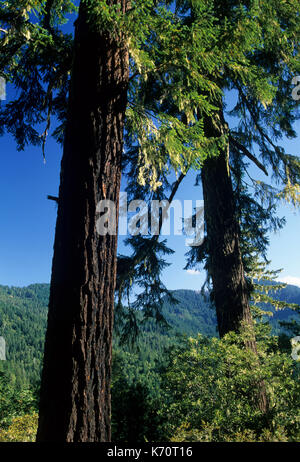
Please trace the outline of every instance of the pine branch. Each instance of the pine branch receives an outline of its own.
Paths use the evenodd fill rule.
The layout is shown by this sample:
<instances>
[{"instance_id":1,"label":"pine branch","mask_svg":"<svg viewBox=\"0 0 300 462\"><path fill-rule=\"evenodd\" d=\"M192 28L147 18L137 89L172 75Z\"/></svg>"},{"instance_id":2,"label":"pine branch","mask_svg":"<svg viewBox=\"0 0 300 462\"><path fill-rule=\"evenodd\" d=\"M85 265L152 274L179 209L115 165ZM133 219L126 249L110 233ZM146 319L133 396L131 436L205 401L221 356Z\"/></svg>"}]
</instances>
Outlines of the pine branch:
<instances>
[{"instance_id":1,"label":"pine branch","mask_svg":"<svg viewBox=\"0 0 300 462\"><path fill-rule=\"evenodd\" d=\"M235 82L236 86L245 105L254 123L256 128L260 135L262 139L263 144L266 148L268 150L265 144L265 140L271 145L276 153L280 158L280 159L285 165L285 161L280 151L280 149L271 139L261 126L259 122L259 117L254 111L247 97L238 82ZM274 171L276 171L280 177L284 182L284 179L278 170L277 166L273 159L270 155L270 162Z\"/></svg>"},{"instance_id":2,"label":"pine branch","mask_svg":"<svg viewBox=\"0 0 300 462\"><path fill-rule=\"evenodd\" d=\"M186 175L185 173L181 173L180 175L174 184L170 195L168 201L168 207L166 208L166 212L167 212L174 198L181 183L185 177ZM162 228L163 222L162 217L160 217L159 224L159 231L157 235L155 236L155 240L157 241L159 237Z\"/></svg>"},{"instance_id":3,"label":"pine branch","mask_svg":"<svg viewBox=\"0 0 300 462\"><path fill-rule=\"evenodd\" d=\"M127 272L121 276L119 283L118 292L118 299L120 304L124 288L124 281L130 273L133 274L135 269L143 260L147 255L147 251L139 253L132 258L130 258L130 262L129 267ZM168 201L168 207L166 210L166 212L169 208L181 183L187 174L182 172L174 184L170 195ZM158 240L161 232L163 221L160 216L159 225L159 232L150 240L153 246Z\"/></svg>"},{"instance_id":4,"label":"pine branch","mask_svg":"<svg viewBox=\"0 0 300 462\"><path fill-rule=\"evenodd\" d=\"M55 201L57 204L59 202L59 198L55 196L49 195L48 194L47 199L50 200Z\"/></svg>"},{"instance_id":5,"label":"pine branch","mask_svg":"<svg viewBox=\"0 0 300 462\"><path fill-rule=\"evenodd\" d=\"M245 146L240 143L234 138L233 139L232 135L229 135L229 140L238 150L243 152L243 154L247 156L250 160L256 164L258 168L259 168L264 172L267 177L268 175L268 173L264 165L253 155L250 152Z\"/></svg>"}]
</instances>

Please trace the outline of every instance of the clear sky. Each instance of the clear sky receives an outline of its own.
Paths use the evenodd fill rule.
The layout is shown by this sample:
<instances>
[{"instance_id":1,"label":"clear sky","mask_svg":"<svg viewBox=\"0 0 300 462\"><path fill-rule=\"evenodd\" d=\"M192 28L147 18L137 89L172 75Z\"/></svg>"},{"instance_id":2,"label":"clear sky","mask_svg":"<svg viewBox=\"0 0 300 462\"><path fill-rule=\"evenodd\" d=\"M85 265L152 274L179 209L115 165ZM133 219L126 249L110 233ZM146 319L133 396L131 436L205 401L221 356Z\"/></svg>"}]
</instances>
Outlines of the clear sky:
<instances>
[{"instance_id":1,"label":"clear sky","mask_svg":"<svg viewBox=\"0 0 300 462\"><path fill-rule=\"evenodd\" d=\"M6 285L23 286L33 283L50 281L56 214L56 206L54 202L47 200L47 194L58 195L60 162L62 153L61 148L49 137L46 149L46 164L44 164L40 148L29 147L23 152L18 152L14 141L10 135L6 135L0 139L0 159L1 163L0 176L0 284ZM268 258L272 261L272 269L284 268L280 279L300 286L300 246L299 242L300 220L300 214L289 206L282 205L279 210L279 216L286 216L287 222L285 227L278 235L270 235L270 246ZM184 271L185 261L185 254L189 248L185 246L185 236L170 236L167 243L177 252L168 259L172 264L165 272L163 278L164 282L169 289L178 289L182 288L199 290L205 278L204 273L190 272ZM194 174L190 174L184 181L176 198L181 200L196 199L202 199L201 187L194 188ZM285 140L281 143L290 153L295 155L299 154L299 137L293 140ZM13 90L8 84L7 91L7 100L11 99ZM119 251L123 253L124 247L120 239ZM253 174L260 174L257 168L253 166ZM295 127L297 133L300 133L300 122Z\"/></svg>"},{"instance_id":2,"label":"clear sky","mask_svg":"<svg viewBox=\"0 0 300 462\"><path fill-rule=\"evenodd\" d=\"M46 156L46 164L43 163L42 153L39 148L28 147L24 152L17 152L14 140L8 134L0 139L1 164L0 175L0 208L1 216L0 239L0 284L22 286L37 282L49 282L50 278L56 215L56 204L46 199L48 194L56 195L58 191L61 154L61 149L50 137L47 145ZM300 219L299 211L295 211L289 206L282 206L279 211L279 215L287 217L287 225L279 234L270 236L269 258L274 269L283 268L282 278L299 278L296 280L288 279L289 282L300 283L300 248L299 241ZM167 243L177 252L168 260L173 264L165 271L163 279L167 287L171 289L184 288L198 290L204 279L204 274L194 274L183 270L185 263L184 255L188 249L185 245L185 236L170 236ZM176 198L181 200L194 199L202 199L201 187L194 188L194 174L190 174L184 181ZM290 152L296 155L299 139L288 143ZM120 245L120 251L124 253L124 247L121 240Z\"/></svg>"}]
</instances>

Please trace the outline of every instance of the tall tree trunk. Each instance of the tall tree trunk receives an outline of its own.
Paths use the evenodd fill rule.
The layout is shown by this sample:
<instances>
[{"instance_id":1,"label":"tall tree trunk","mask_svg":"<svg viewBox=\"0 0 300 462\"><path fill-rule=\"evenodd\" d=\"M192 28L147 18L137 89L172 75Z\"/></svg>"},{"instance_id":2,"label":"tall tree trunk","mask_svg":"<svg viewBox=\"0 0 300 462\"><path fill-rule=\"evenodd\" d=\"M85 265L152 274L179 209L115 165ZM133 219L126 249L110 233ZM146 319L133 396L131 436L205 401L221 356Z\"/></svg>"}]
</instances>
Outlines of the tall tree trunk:
<instances>
[{"instance_id":1,"label":"tall tree trunk","mask_svg":"<svg viewBox=\"0 0 300 462\"><path fill-rule=\"evenodd\" d=\"M240 332L243 327L247 327L251 335L245 346L257 354L257 350L252 317L249 302L249 296L245 278L240 245L240 230L235 208L235 201L229 167L229 144L225 143L218 156L209 158L205 161L201 171L205 209L205 220L209 259L209 271L212 277L214 302L216 307L217 320L220 338L231 331ZM226 134L227 126L223 117L223 111L220 109L219 116L214 119L207 118L205 125L206 137L219 137ZM258 407L265 413L268 407L264 383L259 383L258 388Z\"/></svg>"},{"instance_id":2,"label":"tall tree trunk","mask_svg":"<svg viewBox=\"0 0 300 462\"><path fill-rule=\"evenodd\" d=\"M116 268L117 236L99 236L96 230L96 205L102 199L112 200L118 207L121 173L121 159L123 147L123 131L129 73L129 63L128 52L121 36L113 36L107 31L97 30L89 19L86 4L81 3L75 31L75 50L69 102L69 108L61 170L61 179L52 271L47 332L46 337L40 401L40 411L37 441L97 442L110 440L110 391L113 314ZM125 14L127 0L107 0L108 4L118 4Z\"/></svg>"},{"instance_id":3,"label":"tall tree trunk","mask_svg":"<svg viewBox=\"0 0 300 462\"><path fill-rule=\"evenodd\" d=\"M217 314L218 328L221 337L231 331L239 331L242 321L252 322L244 273L239 241L239 227L235 211L235 202L229 168L229 148L227 144L220 152L218 156L209 158L205 161L201 172L205 209L205 220L209 253L209 269L213 283L213 291ZM210 121L209 132L210 136L221 136L216 131Z\"/></svg>"}]
</instances>

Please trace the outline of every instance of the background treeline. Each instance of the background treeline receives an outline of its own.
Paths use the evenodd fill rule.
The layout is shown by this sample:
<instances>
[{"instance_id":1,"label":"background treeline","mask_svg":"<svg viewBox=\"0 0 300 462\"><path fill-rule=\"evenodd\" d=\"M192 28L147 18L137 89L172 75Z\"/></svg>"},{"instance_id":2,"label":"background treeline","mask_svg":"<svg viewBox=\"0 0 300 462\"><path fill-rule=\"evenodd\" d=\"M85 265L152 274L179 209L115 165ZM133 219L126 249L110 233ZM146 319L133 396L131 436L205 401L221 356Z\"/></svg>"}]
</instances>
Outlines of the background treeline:
<instances>
[{"instance_id":1,"label":"background treeline","mask_svg":"<svg viewBox=\"0 0 300 462\"><path fill-rule=\"evenodd\" d=\"M2 365L9 373L17 387L22 387L26 385L35 385L39 383L46 325L49 293L49 284L35 284L22 288L16 287L0 286L0 335L6 339L6 362ZM175 305L166 300L163 309L164 317L170 327L160 327L153 321L148 321L142 328L142 338L136 342L140 349L141 361L147 354L151 357L157 353L160 358L163 348L175 342L179 334L185 334L189 336L195 336L199 333L207 337L218 336L215 310L208 297L197 291L187 290L177 290L173 292L178 301ZM274 313L269 319L274 334L281 334L286 331L280 322L293 320L298 316L292 309L276 310L270 305L264 305L264 309ZM268 296L293 304L300 304L300 288L290 285L285 288L279 290L275 293L270 292ZM118 343L118 325L116 325L116 346ZM123 346L125 352L127 347Z\"/></svg>"},{"instance_id":2,"label":"background treeline","mask_svg":"<svg viewBox=\"0 0 300 462\"><path fill-rule=\"evenodd\" d=\"M116 315L113 360L112 405L113 411L112 428L114 441L158 441L163 439L219 441L228 438L240 440L257 440L256 433L263 430L263 438L284 440L296 437L298 429L297 410L299 395L296 364L291 358L290 333L280 322L297 322L298 314L289 308L277 312L272 306L263 306L274 314L263 317L257 327L258 344L263 358L256 374L269 375L268 384L275 407L270 421L277 429L268 430L260 415L253 412L249 398L255 376L253 369L246 364L254 358L237 345L243 340L232 340L234 335L222 340L218 339L215 309L206 294L189 290L178 290L173 293L179 304L164 302L163 312L166 323L160 325L152 320L141 322L140 332L134 342L120 334L123 320ZM0 334L7 342L6 360L0 363L0 438L7 440L33 440L37 419L37 407L49 292L49 284L36 284L23 288L0 286ZM268 294L282 301L300 304L300 288L292 286ZM232 361L225 371L224 357Z\"/></svg>"}]
</instances>

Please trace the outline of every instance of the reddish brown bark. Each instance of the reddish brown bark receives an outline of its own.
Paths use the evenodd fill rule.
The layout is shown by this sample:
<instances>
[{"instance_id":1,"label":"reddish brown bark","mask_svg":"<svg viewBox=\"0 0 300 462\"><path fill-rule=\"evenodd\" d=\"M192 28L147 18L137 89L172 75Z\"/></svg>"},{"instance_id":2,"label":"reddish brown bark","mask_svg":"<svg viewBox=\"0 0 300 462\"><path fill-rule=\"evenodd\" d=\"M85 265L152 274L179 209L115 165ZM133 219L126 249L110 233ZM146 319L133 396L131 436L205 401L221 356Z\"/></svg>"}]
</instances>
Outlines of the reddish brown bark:
<instances>
[{"instance_id":1,"label":"reddish brown bark","mask_svg":"<svg viewBox=\"0 0 300 462\"><path fill-rule=\"evenodd\" d=\"M235 208L235 201L229 167L229 144L225 143L218 156L206 159L201 172L205 207L205 221L209 259L209 270L213 284L213 294L220 337L232 331L239 333L245 326L250 334L250 338L246 342L246 346L257 355L257 349L251 312L249 302L249 295L245 278L240 243L240 232L238 219ZM222 109L214 120L207 118L205 125L206 137L219 137L226 134L227 127L224 120ZM265 387L263 383L256 384L258 406L262 412L267 413L268 405Z\"/></svg>"},{"instance_id":2,"label":"reddish brown bark","mask_svg":"<svg viewBox=\"0 0 300 462\"><path fill-rule=\"evenodd\" d=\"M96 230L96 205L102 199L109 199L118 204L121 174L121 161L123 146L123 133L129 73L128 52L121 37L113 37L110 32L95 29L93 23L88 21L88 13L82 4L76 24L74 59L63 157L61 167L61 177L50 294L49 310L41 388L40 411L37 441L93 442L110 440L110 401L111 355L114 297L116 273L117 236L99 236ZM127 0L121 0L107 3L119 3L125 14Z\"/></svg>"}]
</instances>

